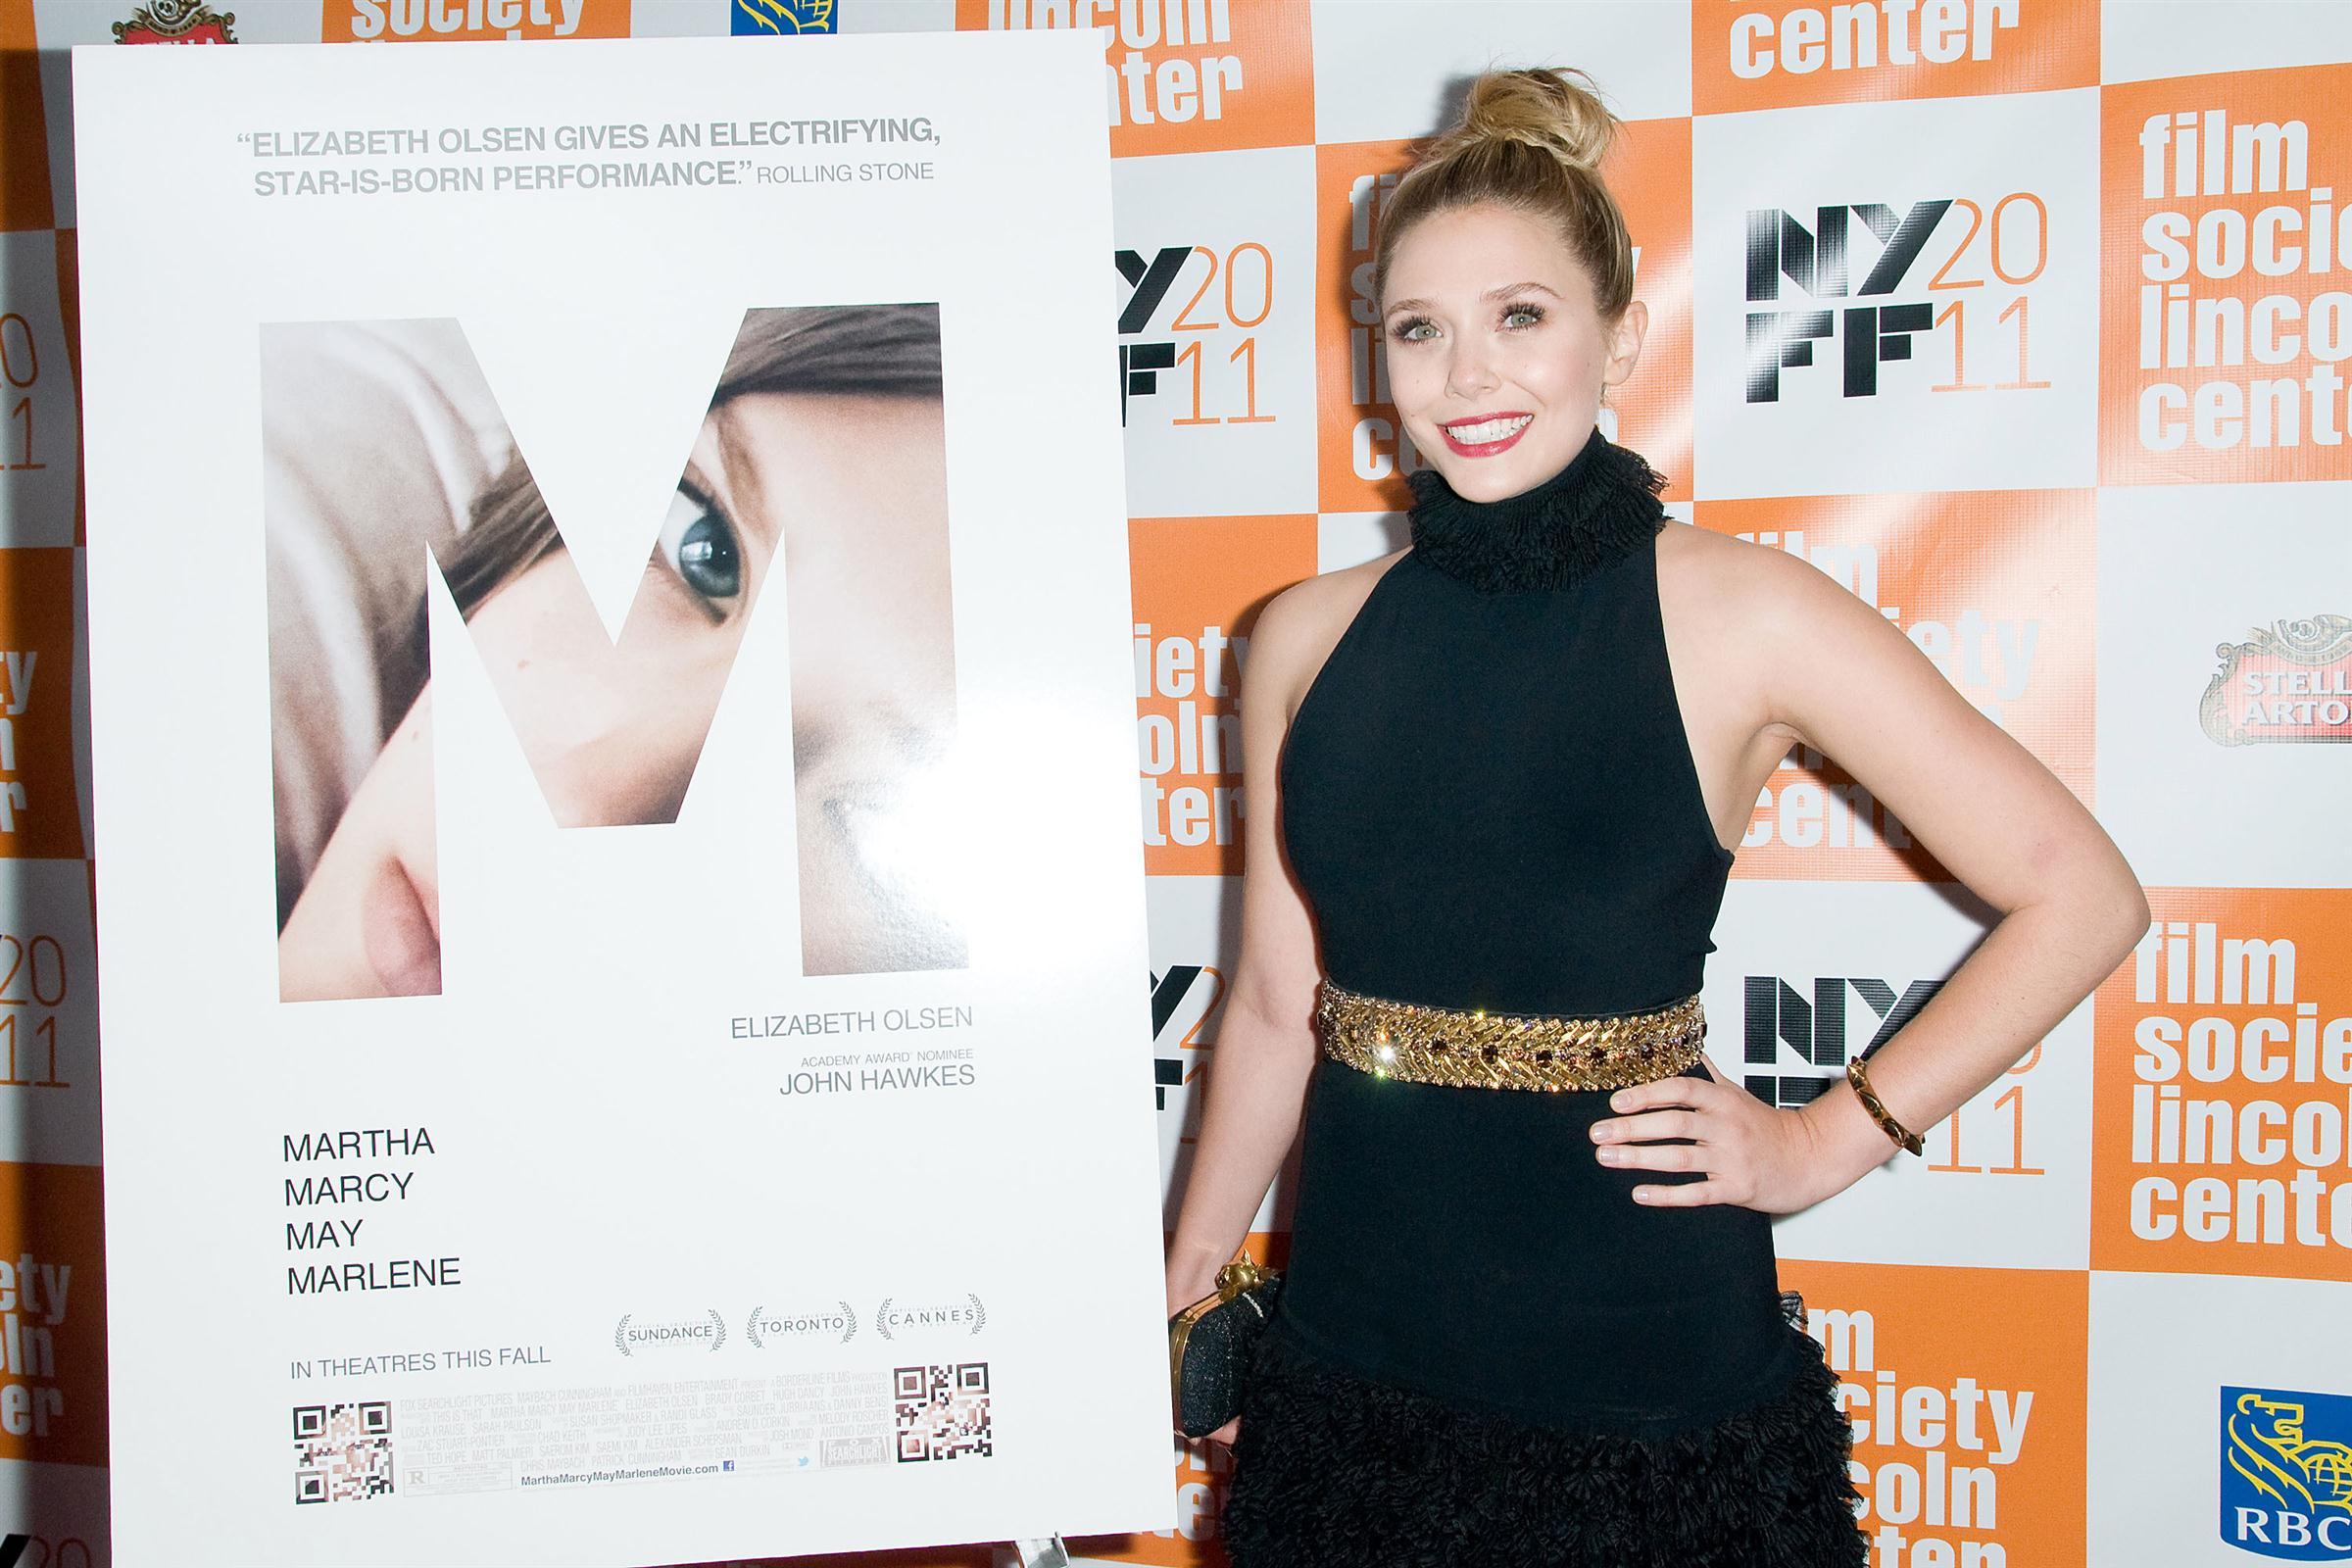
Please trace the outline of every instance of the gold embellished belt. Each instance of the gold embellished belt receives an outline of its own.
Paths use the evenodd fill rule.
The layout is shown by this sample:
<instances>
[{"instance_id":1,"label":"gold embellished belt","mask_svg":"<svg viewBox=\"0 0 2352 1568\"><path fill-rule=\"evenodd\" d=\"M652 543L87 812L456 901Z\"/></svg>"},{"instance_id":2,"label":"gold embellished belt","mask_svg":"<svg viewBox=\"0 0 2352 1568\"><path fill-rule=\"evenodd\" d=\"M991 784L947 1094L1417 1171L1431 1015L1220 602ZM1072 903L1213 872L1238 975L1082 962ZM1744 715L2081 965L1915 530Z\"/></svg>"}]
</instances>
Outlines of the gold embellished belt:
<instances>
[{"instance_id":1,"label":"gold embellished belt","mask_svg":"<svg viewBox=\"0 0 2352 1568\"><path fill-rule=\"evenodd\" d=\"M1464 1010L1400 1003L1356 994L1325 982L1317 1010L1325 1055L1376 1076L1453 1087L1525 1089L1551 1092L1618 1089L1679 1073L1698 1060L1706 1026L1699 997L1695 995L1656 1010L1588 1018Z\"/></svg>"}]
</instances>

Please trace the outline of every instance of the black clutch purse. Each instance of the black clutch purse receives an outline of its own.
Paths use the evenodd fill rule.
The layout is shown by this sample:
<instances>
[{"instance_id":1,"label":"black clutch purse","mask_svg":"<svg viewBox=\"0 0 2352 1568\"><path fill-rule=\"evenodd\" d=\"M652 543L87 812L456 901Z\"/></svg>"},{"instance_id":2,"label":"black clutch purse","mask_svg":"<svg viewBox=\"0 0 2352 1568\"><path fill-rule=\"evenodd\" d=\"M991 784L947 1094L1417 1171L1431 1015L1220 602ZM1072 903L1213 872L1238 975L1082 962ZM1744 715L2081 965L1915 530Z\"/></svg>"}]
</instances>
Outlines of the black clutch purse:
<instances>
[{"instance_id":1,"label":"black clutch purse","mask_svg":"<svg viewBox=\"0 0 2352 1568\"><path fill-rule=\"evenodd\" d=\"M1200 1438L1218 1429L1238 1413L1249 1363L1259 1338L1267 1327L1281 1285L1281 1274L1242 1257L1226 1264L1217 1276L1215 1293L1185 1307L1169 1319L1171 1382L1177 1428L1188 1438Z\"/></svg>"}]
</instances>

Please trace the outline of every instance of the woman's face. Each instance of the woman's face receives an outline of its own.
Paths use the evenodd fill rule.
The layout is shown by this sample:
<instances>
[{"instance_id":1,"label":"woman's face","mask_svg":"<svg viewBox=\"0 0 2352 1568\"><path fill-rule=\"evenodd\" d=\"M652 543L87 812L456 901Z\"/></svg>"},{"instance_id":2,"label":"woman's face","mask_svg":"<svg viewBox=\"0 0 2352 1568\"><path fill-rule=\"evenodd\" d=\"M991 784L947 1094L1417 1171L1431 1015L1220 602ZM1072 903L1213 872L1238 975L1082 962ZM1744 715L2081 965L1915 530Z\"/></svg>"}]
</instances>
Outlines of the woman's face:
<instances>
[{"instance_id":1,"label":"woman's face","mask_svg":"<svg viewBox=\"0 0 2352 1568\"><path fill-rule=\"evenodd\" d=\"M1549 224L1513 208L1480 205L1442 211L1418 222L1398 242L1390 264L1383 317L1392 391L1401 420L1421 453L1463 498L1487 502L1522 493L1553 475L1578 454L1596 422L1603 390L1632 374L1646 325L1646 308L1637 300L1614 326L1599 319L1590 278Z\"/></svg>"},{"instance_id":2,"label":"woman's face","mask_svg":"<svg viewBox=\"0 0 2352 1568\"><path fill-rule=\"evenodd\" d=\"M837 970L858 968L862 931L906 929L908 910L865 906L904 894L861 865L859 832L888 810L890 781L946 747L955 717L942 405L937 398L758 391L728 400L706 417L617 643L609 638L566 553L547 555L481 603L468 622L471 639L560 827L673 822L691 780L751 612L780 558L788 556L795 765L806 945L835 944ZM354 794L280 937L281 995L288 1000L431 993L440 990L429 683Z\"/></svg>"}]
</instances>

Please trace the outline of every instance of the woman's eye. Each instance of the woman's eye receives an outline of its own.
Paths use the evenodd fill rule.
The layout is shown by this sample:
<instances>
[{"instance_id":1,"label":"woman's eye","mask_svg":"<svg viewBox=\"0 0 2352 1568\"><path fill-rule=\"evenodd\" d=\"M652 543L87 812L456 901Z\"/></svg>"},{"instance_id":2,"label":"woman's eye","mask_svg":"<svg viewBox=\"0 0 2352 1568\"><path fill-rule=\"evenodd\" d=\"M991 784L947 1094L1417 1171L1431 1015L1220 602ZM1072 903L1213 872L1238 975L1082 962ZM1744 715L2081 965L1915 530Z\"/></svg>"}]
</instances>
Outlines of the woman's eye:
<instances>
[{"instance_id":1,"label":"woman's eye","mask_svg":"<svg viewBox=\"0 0 2352 1568\"><path fill-rule=\"evenodd\" d=\"M1504 322L1507 327L1529 327L1539 324L1545 318L1542 307L1530 305L1511 306L1505 313Z\"/></svg>"},{"instance_id":2,"label":"woman's eye","mask_svg":"<svg viewBox=\"0 0 2352 1568\"><path fill-rule=\"evenodd\" d=\"M1425 341L1436 334L1435 324L1424 318L1409 318L1398 322L1392 328L1393 334L1399 341L1414 342Z\"/></svg>"},{"instance_id":3,"label":"woman's eye","mask_svg":"<svg viewBox=\"0 0 2352 1568\"><path fill-rule=\"evenodd\" d=\"M675 492L663 521L659 546L662 559L715 621L724 621L739 608L744 584L744 559L734 528L712 503L683 486Z\"/></svg>"}]
</instances>

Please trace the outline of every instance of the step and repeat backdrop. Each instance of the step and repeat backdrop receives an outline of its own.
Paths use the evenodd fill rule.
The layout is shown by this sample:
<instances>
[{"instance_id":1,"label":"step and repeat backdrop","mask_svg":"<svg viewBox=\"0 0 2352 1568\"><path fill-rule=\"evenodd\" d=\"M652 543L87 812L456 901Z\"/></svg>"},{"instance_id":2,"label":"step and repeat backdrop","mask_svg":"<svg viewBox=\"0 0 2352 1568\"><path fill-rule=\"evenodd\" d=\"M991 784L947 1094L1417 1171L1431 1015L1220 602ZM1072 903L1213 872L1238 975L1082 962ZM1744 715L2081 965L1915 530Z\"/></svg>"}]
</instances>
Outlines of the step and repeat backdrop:
<instances>
[{"instance_id":1,"label":"step and repeat backdrop","mask_svg":"<svg viewBox=\"0 0 2352 1568\"><path fill-rule=\"evenodd\" d=\"M1373 240L1413 140L1447 122L1468 74L1493 64L1574 64L1593 74L1628 124L1612 164L1654 325L1641 370L1604 417L1666 474L1676 516L1801 556L1867 600L2097 810L2149 888L2156 923L2098 995L1907 1159L1778 1229L1786 1283L1802 1290L1856 1426L1854 1467L1876 1568L2352 1562L2352 15L2341 4L1950 0L1505 3L1343 0L325 0L212 7L174 0L0 0L0 1532L33 1568L107 1563L107 1380L81 551L73 129L69 48L736 33L758 48L835 31L1100 27L1116 206L1102 368L1121 396L1132 570L1138 809L1150 925L1154 1101L1172 1223L1236 951L1245 798L1236 709L1255 612L1284 585L1398 547L1412 452L1388 404L1368 290ZM1706 994L1720 1051L1763 1098L1800 1104L1925 1003L1990 917L1837 760L1798 750L1759 797L1735 868ZM1224 1451L1170 1441L1175 1530L1071 1543L1097 1562L1216 1564ZM174 255L154 255L145 285L156 313L206 311ZM904 1568L978 1568L996 1553L982 1544L855 1558ZM1280 1182L1253 1225L1252 1250L1281 1258L1288 1214ZM202 1281L162 1310L207 1354ZM1006 171L1002 243L1023 245L1018 171ZM113 787L167 791L201 756Z\"/></svg>"}]
</instances>

